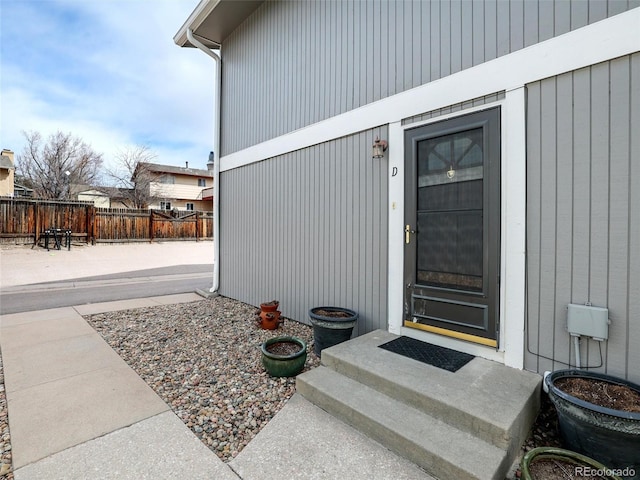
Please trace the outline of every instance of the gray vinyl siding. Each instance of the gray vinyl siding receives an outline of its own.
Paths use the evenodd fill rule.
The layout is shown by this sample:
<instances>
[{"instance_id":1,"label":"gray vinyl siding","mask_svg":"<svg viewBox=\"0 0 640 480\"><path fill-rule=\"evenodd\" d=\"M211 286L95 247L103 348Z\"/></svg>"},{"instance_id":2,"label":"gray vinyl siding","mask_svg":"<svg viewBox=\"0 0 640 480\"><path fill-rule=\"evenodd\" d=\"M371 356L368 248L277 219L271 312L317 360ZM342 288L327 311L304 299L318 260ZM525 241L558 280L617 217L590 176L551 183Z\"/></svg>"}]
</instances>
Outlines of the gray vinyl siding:
<instances>
[{"instance_id":1,"label":"gray vinyl siding","mask_svg":"<svg viewBox=\"0 0 640 480\"><path fill-rule=\"evenodd\" d=\"M402 120L402 125L404 126L425 121L445 115L451 114L455 112L462 112L466 109L489 104L506 98L504 92L499 92L497 93L488 95L453 105L438 109L418 115L413 116Z\"/></svg>"},{"instance_id":2,"label":"gray vinyl siding","mask_svg":"<svg viewBox=\"0 0 640 480\"><path fill-rule=\"evenodd\" d=\"M418 86L603 19L640 5L640 0L576 0L558 1L540 0L424 1L337 0L333 1L267 1L223 42L222 155L226 155L375 101Z\"/></svg>"},{"instance_id":3,"label":"gray vinyl siding","mask_svg":"<svg viewBox=\"0 0 640 480\"><path fill-rule=\"evenodd\" d=\"M624 377L636 382L640 381L640 246L640 72L640 54L635 54L527 85L527 314L525 368L539 372L575 365L574 351L566 327L567 303L573 303L609 307L609 341L602 344L603 366L597 370ZM598 365L600 361L599 345L596 341L582 339L582 366Z\"/></svg>"},{"instance_id":4,"label":"gray vinyl siding","mask_svg":"<svg viewBox=\"0 0 640 480\"><path fill-rule=\"evenodd\" d=\"M376 136L387 138L387 127L338 139L222 173L221 178L221 293L253 305L273 299L279 300L283 316L308 323L307 311L314 306L333 305L351 308L359 312L360 318L355 335L387 327L387 165L386 159L371 159L371 146Z\"/></svg>"}]
</instances>

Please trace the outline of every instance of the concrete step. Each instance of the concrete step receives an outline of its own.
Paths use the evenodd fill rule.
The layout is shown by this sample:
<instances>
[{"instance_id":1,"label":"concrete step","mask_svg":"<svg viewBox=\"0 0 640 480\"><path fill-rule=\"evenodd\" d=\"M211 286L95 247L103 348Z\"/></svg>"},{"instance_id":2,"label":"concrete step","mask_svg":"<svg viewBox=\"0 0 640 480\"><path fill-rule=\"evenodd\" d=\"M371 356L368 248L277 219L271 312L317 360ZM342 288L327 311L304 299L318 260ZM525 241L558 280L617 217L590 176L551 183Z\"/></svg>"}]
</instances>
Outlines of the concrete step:
<instances>
[{"instance_id":1,"label":"concrete step","mask_svg":"<svg viewBox=\"0 0 640 480\"><path fill-rule=\"evenodd\" d=\"M367 433L382 430L374 436L391 449L424 466L410 455L416 448L422 453L417 457L428 458L430 463L441 457L443 466L455 462L464 465L465 458L474 459L478 456L458 454L467 451L468 445L461 440L454 459L449 459L439 449L446 451L452 449L451 438L462 439L477 444L478 455L485 460L491 458L489 446L502 452L502 460L491 459L489 464L499 470L487 470L475 478L498 478L505 473L517 455L539 409L540 376L477 357L456 372L452 373L384 350L377 347L398 337L385 331L375 331L323 351L322 360L324 367L316 373L309 372L298 377L298 391L321 407ZM386 444L383 440L389 438L408 438L404 429L424 423L438 425L438 435L432 437L430 445L410 445L404 442ZM398 418L388 425L366 410L373 407L365 401L351 406L349 398L362 390L367 392L362 399L376 398L377 405L389 402ZM438 467L439 473L425 467L431 474L447 480L451 467ZM339 393L325 385L324 381L342 385L351 389ZM397 424L393 434L387 430Z\"/></svg>"},{"instance_id":2,"label":"concrete step","mask_svg":"<svg viewBox=\"0 0 640 480\"><path fill-rule=\"evenodd\" d=\"M364 434L418 465L431 475L443 480L455 479L502 480L511 463L502 449L483 441L436 418L326 367L321 366L297 377L297 391L310 401L338 418L360 430Z\"/></svg>"}]
</instances>

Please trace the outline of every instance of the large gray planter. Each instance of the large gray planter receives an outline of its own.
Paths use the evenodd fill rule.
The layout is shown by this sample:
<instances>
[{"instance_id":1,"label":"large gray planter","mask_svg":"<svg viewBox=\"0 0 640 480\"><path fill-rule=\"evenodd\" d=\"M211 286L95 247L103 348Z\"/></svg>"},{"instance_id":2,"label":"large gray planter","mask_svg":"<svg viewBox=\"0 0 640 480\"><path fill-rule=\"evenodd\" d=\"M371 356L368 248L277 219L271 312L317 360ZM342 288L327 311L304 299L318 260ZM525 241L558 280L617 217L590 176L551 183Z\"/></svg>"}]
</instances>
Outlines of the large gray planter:
<instances>
[{"instance_id":1,"label":"large gray planter","mask_svg":"<svg viewBox=\"0 0 640 480\"><path fill-rule=\"evenodd\" d=\"M623 411L606 408L581 400L563 391L555 385L556 380L569 377L597 380L628 387L640 393L640 385L612 376L593 372L577 370L560 370L552 373L545 378L550 398L557 410L561 437L569 448L594 459L614 469L632 468L635 472L634 479L640 479L640 413Z\"/></svg>"},{"instance_id":2,"label":"large gray planter","mask_svg":"<svg viewBox=\"0 0 640 480\"><path fill-rule=\"evenodd\" d=\"M314 353L320 357L323 349L339 344L350 339L353 329L356 324L358 319L358 315L355 311L345 308L329 306L311 308L309 314L313 328L314 336Z\"/></svg>"}]
</instances>

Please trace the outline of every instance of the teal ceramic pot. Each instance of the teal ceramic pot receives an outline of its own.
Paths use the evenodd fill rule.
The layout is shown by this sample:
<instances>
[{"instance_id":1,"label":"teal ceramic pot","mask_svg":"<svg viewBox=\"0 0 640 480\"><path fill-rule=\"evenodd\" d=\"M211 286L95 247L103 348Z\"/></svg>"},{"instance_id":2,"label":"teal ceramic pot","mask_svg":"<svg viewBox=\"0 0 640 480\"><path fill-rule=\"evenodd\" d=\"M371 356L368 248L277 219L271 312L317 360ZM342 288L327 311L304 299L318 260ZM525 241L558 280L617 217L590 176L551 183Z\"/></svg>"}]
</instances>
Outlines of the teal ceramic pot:
<instances>
[{"instance_id":1,"label":"teal ceramic pot","mask_svg":"<svg viewBox=\"0 0 640 480\"><path fill-rule=\"evenodd\" d=\"M542 479L532 475L531 468L537 461L550 460L558 460L573 465L575 469L570 473L575 473L576 468L588 469L590 472L597 471L601 478L608 480L621 480L621 477L614 475L615 470L607 467L591 458L573 451L552 447L539 447L531 450L522 459L521 464L522 480L557 480L554 478L546 478ZM564 473L558 480L568 478Z\"/></svg>"},{"instance_id":2,"label":"teal ceramic pot","mask_svg":"<svg viewBox=\"0 0 640 480\"><path fill-rule=\"evenodd\" d=\"M307 356L307 347L306 342L299 338L290 336L285 336L281 337L275 337L268 340L261 345L262 359L262 363L266 371L273 377L290 377L295 376L303 370ZM284 354L268 351L271 349L276 348L276 344L289 344L287 349L295 352Z\"/></svg>"}]
</instances>

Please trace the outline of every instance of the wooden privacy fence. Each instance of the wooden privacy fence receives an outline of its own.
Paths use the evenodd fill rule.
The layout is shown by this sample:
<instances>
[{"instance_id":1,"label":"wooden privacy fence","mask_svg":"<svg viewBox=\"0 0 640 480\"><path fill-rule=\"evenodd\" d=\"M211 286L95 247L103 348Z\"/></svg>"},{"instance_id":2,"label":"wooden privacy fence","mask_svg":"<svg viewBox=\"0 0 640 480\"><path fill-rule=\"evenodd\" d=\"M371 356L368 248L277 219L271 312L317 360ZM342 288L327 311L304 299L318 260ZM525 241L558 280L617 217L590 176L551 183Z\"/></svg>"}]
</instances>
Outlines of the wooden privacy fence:
<instances>
[{"instance_id":1,"label":"wooden privacy fence","mask_svg":"<svg viewBox=\"0 0 640 480\"><path fill-rule=\"evenodd\" d=\"M36 199L20 199L1 197L0 202L0 243L37 244L48 228L70 229L72 239L93 243L107 242L120 243L161 240L196 240L213 238L213 220L211 212L116 209L97 208L90 202L76 202Z\"/></svg>"}]
</instances>

